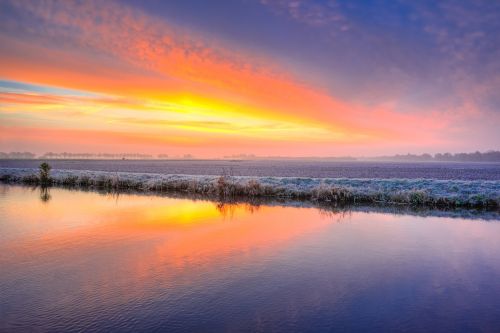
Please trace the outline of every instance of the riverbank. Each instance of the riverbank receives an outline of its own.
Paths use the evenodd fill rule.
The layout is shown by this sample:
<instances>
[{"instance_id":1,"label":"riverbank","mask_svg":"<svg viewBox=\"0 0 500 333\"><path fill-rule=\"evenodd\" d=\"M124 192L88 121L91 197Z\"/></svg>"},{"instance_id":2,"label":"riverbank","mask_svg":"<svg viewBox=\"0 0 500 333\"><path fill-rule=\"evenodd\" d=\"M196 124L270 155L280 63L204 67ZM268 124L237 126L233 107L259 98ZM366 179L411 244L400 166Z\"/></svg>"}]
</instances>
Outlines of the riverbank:
<instances>
[{"instance_id":1,"label":"riverbank","mask_svg":"<svg viewBox=\"0 0 500 333\"><path fill-rule=\"evenodd\" d=\"M187 193L222 199L239 198L266 198L297 199L328 204L365 203L390 204L404 204L418 206L442 207L481 208L499 209L500 205L500 182L480 180L469 181L422 179L380 179L324 178L273 177L222 176L176 175L72 170L53 170L51 174L50 185L87 189L102 189L112 191L123 191L130 190L155 193L172 192ZM0 181L6 183L36 185L40 183L37 169L29 168L0 168Z\"/></svg>"}]
</instances>

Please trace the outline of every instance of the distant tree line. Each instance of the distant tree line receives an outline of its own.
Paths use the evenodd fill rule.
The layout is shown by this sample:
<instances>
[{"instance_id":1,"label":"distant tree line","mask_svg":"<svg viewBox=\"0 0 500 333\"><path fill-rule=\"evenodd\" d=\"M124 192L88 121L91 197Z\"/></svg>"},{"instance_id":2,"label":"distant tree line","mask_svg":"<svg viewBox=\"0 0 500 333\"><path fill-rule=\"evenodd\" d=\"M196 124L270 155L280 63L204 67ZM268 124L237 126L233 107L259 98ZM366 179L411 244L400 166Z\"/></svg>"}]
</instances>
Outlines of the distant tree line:
<instances>
[{"instance_id":1,"label":"distant tree line","mask_svg":"<svg viewBox=\"0 0 500 333\"><path fill-rule=\"evenodd\" d=\"M121 154L99 153L95 154L91 153L70 153L66 152L60 153L47 152L45 154L38 156L39 159L151 159L156 158L152 155L147 154L129 153ZM10 152L8 153L0 152L0 159L33 159L38 158L35 154L28 152ZM165 154L161 154L161 158L166 158L169 156Z\"/></svg>"},{"instance_id":2,"label":"distant tree line","mask_svg":"<svg viewBox=\"0 0 500 333\"><path fill-rule=\"evenodd\" d=\"M439 153L432 155L427 153L423 154L409 154L403 155L399 154L392 156L384 156L369 158L359 158L362 160L399 161L411 161L415 162L422 161L445 161L468 162L500 162L500 151L489 151L481 153L477 151L472 153ZM34 153L28 152L0 152L0 159L33 159L37 158L42 159L156 159L168 159L170 155L164 154L152 155L148 154L130 153L121 154L101 153L67 153L69 152L58 153L48 152L37 157ZM354 161L359 159L352 157L318 157L314 159L325 160L339 160ZM237 155L226 156L223 158L234 158L245 159L264 158L258 157L252 154L241 154ZM301 158L277 157L267 157L270 159L303 159ZM187 159L192 159L195 157L190 154L185 154L180 158Z\"/></svg>"},{"instance_id":3,"label":"distant tree line","mask_svg":"<svg viewBox=\"0 0 500 333\"><path fill-rule=\"evenodd\" d=\"M256 157L256 155L252 154L234 154L232 155L228 155L224 156L224 158L231 159L255 159Z\"/></svg>"},{"instance_id":4,"label":"distant tree line","mask_svg":"<svg viewBox=\"0 0 500 333\"><path fill-rule=\"evenodd\" d=\"M102 153L92 154L94 153L66 153L68 152L58 153L49 152L40 156L41 159L152 159L155 157L149 154L129 153L120 154Z\"/></svg>"},{"instance_id":5,"label":"distant tree line","mask_svg":"<svg viewBox=\"0 0 500 333\"><path fill-rule=\"evenodd\" d=\"M36 155L32 153L28 152L11 152L7 153L3 152L0 152L0 159L32 159L36 158Z\"/></svg>"},{"instance_id":6,"label":"distant tree line","mask_svg":"<svg viewBox=\"0 0 500 333\"><path fill-rule=\"evenodd\" d=\"M477 151L472 153L457 153L453 154L449 153L439 153L432 155L427 153L419 155L412 154L388 156L382 156L374 159L380 160L403 161L434 161L477 162L500 162L500 151L489 151L481 153Z\"/></svg>"}]
</instances>

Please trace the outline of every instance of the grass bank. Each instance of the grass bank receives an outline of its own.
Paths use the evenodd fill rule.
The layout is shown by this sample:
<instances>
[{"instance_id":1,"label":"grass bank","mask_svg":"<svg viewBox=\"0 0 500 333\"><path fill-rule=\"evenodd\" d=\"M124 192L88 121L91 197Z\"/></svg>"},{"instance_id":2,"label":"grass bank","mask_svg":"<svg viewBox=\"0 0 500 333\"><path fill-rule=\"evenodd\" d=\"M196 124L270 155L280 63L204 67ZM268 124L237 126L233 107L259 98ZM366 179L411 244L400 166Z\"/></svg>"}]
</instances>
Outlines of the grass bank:
<instances>
[{"instance_id":1,"label":"grass bank","mask_svg":"<svg viewBox=\"0 0 500 333\"><path fill-rule=\"evenodd\" d=\"M166 193L173 192L194 194L219 199L252 198L272 198L304 200L326 204L374 203L381 204L401 204L434 207L489 208L498 209L500 205L500 181L472 181L417 179L372 179L324 178L266 177L174 175L68 170L53 170L48 179L42 179L39 170L22 168L0 168L0 182L34 185L63 186L73 188L91 189L113 191L129 191Z\"/></svg>"}]
</instances>

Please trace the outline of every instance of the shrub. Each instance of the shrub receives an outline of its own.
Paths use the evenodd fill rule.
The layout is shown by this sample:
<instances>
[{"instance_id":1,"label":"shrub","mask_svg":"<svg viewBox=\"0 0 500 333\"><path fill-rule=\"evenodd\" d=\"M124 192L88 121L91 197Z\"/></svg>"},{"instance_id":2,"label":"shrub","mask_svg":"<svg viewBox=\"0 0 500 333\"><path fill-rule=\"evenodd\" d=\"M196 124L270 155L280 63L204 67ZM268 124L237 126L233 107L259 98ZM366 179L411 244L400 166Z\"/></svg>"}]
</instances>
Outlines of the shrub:
<instances>
[{"instance_id":1,"label":"shrub","mask_svg":"<svg viewBox=\"0 0 500 333\"><path fill-rule=\"evenodd\" d=\"M257 181L252 179L248 181L246 188L247 195L252 196L252 197L259 196L263 194L263 190L261 184Z\"/></svg>"},{"instance_id":2,"label":"shrub","mask_svg":"<svg viewBox=\"0 0 500 333\"><path fill-rule=\"evenodd\" d=\"M5 174L0 176L0 181L3 182L7 183L11 181L13 179L12 175L8 174Z\"/></svg>"},{"instance_id":3,"label":"shrub","mask_svg":"<svg viewBox=\"0 0 500 333\"><path fill-rule=\"evenodd\" d=\"M426 191L418 190L413 190L415 191L411 191L409 195L409 201L411 204L418 205L422 205L428 202L429 201L429 197Z\"/></svg>"},{"instance_id":4,"label":"shrub","mask_svg":"<svg viewBox=\"0 0 500 333\"><path fill-rule=\"evenodd\" d=\"M347 189L338 187L328 186L323 183L313 189L311 196L313 200L329 202L342 203L349 203L354 201L353 194Z\"/></svg>"},{"instance_id":5,"label":"shrub","mask_svg":"<svg viewBox=\"0 0 500 333\"><path fill-rule=\"evenodd\" d=\"M39 169L39 179L41 184L43 185L47 185L51 183L50 173L51 167L48 163L44 162L40 164Z\"/></svg>"},{"instance_id":6,"label":"shrub","mask_svg":"<svg viewBox=\"0 0 500 333\"><path fill-rule=\"evenodd\" d=\"M228 191L229 183L229 182L226 176L222 176L218 178L215 185L217 194L220 197L227 197L229 194L229 189Z\"/></svg>"},{"instance_id":7,"label":"shrub","mask_svg":"<svg viewBox=\"0 0 500 333\"><path fill-rule=\"evenodd\" d=\"M110 178L103 175L101 175L96 179L95 183L96 187L103 189L110 189L112 185L112 181Z\"/></svg>"},{"instance_id":8,"label":"shrub","mask_svg":"<svg viewBox=\"0 0 500 333\"><path fill-rule=\"evenodd\" d=\"M35 185L39 184L40 180L38 176L33 174L31 175L27 175L22 177L22 182L26 184Z\"/></svg>"},{"instance_id":9,"label":"shrub","mask_svg":"<svg viewBox=\"0 0 500 333\"><path fill-rule=\"evenodd\" d=\"M73 187L77 185L78 179L78 178L79 177L70 175L61 180L62 185L67 186Z\"/></svg>"},{"instance_id":10,"label":"shrub","mask_svg":"<svg viewBox=\"0 0 500 333\"><path fill-rule=\"evenodd\" d=\"M78 180L78 184L83 187L87 187L91 185L91 180L89 176L83 175L85 176L81 176Z\"/></svg>"}]
</instances>

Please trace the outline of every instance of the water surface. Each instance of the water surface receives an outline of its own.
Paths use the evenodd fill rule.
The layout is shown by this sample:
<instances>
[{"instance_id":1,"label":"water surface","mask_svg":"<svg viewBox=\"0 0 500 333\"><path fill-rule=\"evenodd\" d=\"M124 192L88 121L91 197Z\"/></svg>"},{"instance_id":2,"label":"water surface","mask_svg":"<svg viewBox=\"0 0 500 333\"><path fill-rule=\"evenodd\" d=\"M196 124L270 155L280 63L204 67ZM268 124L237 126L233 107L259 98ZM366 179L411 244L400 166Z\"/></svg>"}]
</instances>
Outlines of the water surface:
<instances>
[{"instance_id":1,"label":"water surface","mask_svg":"<svg viewBox=\"0 0 500 333\"><path fill-rule=\"evenodd\" d=\"M312 208L218 204L214 202L128 194L117 196L52 188L47 192L23 187L2 185L0 192L0 331L181 331L185 332L238 331L335 331L499 332L500 326L500 222L439 217L423 217L364 211L327 212Z\"/></svg>"}]
</instances>

